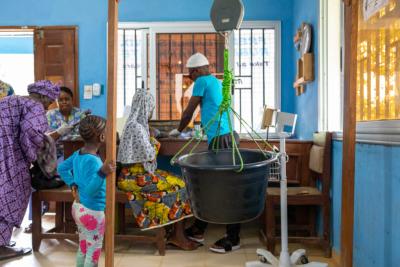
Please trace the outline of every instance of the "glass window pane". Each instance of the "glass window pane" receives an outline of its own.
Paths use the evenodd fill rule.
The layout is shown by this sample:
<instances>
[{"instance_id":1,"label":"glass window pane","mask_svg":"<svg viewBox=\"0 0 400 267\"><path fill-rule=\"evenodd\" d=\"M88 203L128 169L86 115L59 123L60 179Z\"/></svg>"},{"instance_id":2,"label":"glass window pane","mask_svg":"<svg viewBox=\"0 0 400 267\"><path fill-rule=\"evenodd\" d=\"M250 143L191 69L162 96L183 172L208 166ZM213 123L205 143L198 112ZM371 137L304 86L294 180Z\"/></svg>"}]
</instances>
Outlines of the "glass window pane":
<instances>
[{"instance_id":1,"label":"glass window pane","mask_svg":"<svg viewBox=\"0 0 400 267\"><path fill-rule=\"evenodd\" d=\"M400 17L397 15L400 11L400 0L392 0L377 13L367 20L360 13L359 20L357 63L357 102L356 115L357 121L389 120L400 119Z\"/></svg>"}]
</instances>

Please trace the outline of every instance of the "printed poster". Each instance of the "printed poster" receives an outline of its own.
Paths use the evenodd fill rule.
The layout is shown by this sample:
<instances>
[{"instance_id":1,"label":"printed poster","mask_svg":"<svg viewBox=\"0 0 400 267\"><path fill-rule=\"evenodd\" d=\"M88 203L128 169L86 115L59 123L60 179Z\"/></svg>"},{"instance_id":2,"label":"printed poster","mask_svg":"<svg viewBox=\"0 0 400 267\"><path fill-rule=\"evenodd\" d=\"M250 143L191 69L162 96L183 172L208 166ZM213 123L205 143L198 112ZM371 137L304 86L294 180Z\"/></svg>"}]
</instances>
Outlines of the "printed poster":
<instances>
[{"instance_id":1,"label":"printed poster","mask_svg":"<svg viewBox=\"0 0 400 267\"><path fill-rule=\"evenodd\" d=\"M382 8L386 6L389 2L389 0L363 0L363 12L364 20L366 21L372 17L374 15Z\"/></svg>"}]
</instances>

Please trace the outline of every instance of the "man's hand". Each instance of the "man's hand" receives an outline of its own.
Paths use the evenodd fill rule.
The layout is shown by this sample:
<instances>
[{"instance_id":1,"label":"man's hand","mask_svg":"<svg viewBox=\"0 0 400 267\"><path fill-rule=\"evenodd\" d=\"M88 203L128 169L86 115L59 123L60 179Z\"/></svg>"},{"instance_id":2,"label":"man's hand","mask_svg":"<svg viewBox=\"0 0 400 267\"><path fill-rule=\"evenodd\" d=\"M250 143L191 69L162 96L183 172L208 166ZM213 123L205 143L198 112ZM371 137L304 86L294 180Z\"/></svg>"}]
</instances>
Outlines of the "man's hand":
<instances>
[{"instance_id":1,"label":"man's hand","mask_svg":"<svg viewBox=\"0 0 400 267\"><path fill-rule=\"evenodd\" d=\"M170 131L168 135L172 137L177 137L182 133L180 132L176 129L172 129L174 130Z\"/></svg>"}]
</instances>

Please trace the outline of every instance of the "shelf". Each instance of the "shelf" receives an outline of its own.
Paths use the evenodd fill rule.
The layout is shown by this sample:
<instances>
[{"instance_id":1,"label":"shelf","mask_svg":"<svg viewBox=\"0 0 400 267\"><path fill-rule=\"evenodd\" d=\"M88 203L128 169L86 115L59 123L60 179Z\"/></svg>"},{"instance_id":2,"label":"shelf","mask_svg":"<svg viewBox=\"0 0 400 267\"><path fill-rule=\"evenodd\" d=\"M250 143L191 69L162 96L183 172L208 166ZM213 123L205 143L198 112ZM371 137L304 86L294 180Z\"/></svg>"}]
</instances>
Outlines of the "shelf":
<instances>
[{"instance_id":1,"label":"shelf","mask_svg":"<svg viewBox=\"0 0 400 267\"><path fill-rule=\"evenodd\" d=\"M297 62L297 73L296 80L293 84L293 86L296 90L297 95L299 95L304 92L304 85L313 81L314 81L314 57L313 53L305 53Z\"/></svg>"}]
</instances>

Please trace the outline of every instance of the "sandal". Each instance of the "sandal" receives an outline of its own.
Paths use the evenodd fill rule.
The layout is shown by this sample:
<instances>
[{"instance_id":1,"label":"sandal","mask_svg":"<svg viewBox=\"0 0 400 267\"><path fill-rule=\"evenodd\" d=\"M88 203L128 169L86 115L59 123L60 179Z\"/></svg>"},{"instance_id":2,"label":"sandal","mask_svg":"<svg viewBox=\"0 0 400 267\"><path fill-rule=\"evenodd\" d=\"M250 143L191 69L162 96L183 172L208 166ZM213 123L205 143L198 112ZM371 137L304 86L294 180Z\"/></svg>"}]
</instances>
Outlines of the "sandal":
<instances>
[{"instance_id":1,"label":"sandal","mask_svg":"<svg viewBox=\"0 0 400 267\"><path fill-rule=\"evenodd\" d=\"M32 232L32 223L30 223L29 226L24 229L24 233L26 233L31 234Z\"/></svg>"},{"instance_id":2,"label":"sandal","mask_svg":"<svg viewBox=\"0 0 400 267\"><path fill-rule=\"evenodd\" d=\"M217 241L209 248L212 252L224 254L225 253L237 250L240 248L240 241L239 237L236 241L237 242L233 242L227 237L223 237L223 238Z\"/></svg>"},{"instance_id":3,"label":"sandal","mask_svg":"<svg viewBox=\"0 0 400 267\"><path fill-rule=\"evenodd\" d=\"M20 257L31 253L33 249L29 248L17 248L5 246L1 246L3 247L0 247L0 261L13 258Z\"/></svg>"}]
</instances>

